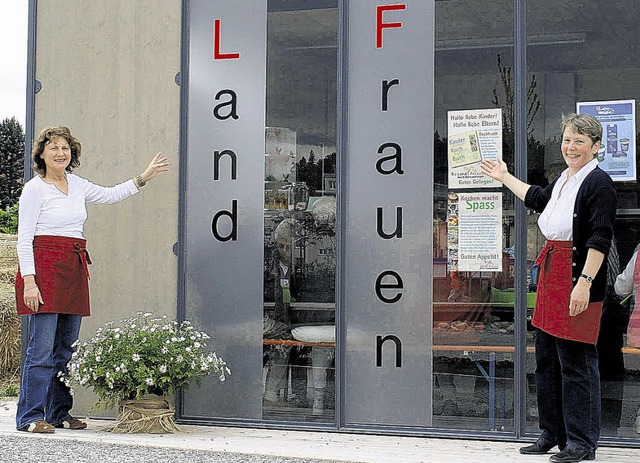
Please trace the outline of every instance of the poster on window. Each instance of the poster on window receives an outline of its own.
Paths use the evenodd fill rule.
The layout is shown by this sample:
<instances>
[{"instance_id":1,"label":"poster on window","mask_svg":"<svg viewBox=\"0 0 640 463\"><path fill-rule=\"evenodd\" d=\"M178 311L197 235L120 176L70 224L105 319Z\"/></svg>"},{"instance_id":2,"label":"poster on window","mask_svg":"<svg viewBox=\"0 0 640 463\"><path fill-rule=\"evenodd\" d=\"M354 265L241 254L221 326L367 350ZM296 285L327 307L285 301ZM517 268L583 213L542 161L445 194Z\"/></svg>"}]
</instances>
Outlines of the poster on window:
<instances>
[{"instance_id":1,"label":"poster on window","mask_svg":"<svg viewBox=\"0 0 640 463\"><path fill-rule=\"evenodd\" d=\"M491 109L447 111L448 127L448 189L471 189L495 187L501 187L500 183L482 174L480 164L483 159L497 160L502 157L502 116L500 107Z\"/></svg>"},{"instance_id":2,"label":"poster on window","mask_svg":"<svg viewBox=\"0 0 640 463\"><path fill-rule=\"evenodd\" d=\"M273 127L267 127L265 130L265 181L294 182L296 178L296 132L287 128Z\"/></svg>"},{"instance_id":3,"label":"poster on window","mask_svg":"<svg viewBox=\"0 0 640 463\"><path fill-rule=\"evenodd\" d=\"M637 176L636 171L635 100L619 100L613 101L577 102L577 114L589 114L595 116L602 125L603 129L601 147L597 154L600 168L606 171L611 177L613 181L635 182Z\"/></svg>"},{"instance_id":4,"label":"poster on window","mask_svg":"<svg viewBox=\"0 0 640 463\"><path fill-rule=\"evenodd\" d=\"M463 193L450 192L448 196L447 222L448 272L459 271L502 271L502 193L487 193L483 192Z\"/></svg>"}]
</instances>

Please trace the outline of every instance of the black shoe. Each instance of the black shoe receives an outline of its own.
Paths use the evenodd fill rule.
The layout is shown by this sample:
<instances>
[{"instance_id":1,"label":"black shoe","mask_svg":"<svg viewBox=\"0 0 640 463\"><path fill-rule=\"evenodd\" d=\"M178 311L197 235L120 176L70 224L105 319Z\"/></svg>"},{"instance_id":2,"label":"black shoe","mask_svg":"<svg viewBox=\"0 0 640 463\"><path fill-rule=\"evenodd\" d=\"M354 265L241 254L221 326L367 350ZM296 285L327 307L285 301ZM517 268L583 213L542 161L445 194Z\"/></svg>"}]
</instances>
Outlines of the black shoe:
<instances>
[{"instance_id":1,"label":"black shoe","mask_svg":"<svg viewBox=\"0 0 640 463\"><path fill-rule=\"evenodd\" d=\"M567 448L557 454L550 457L550 461L556 463L576 463L585 460L595 460L595 450L591 451L577 448Z\"/></svg>"},{"instance_id":2,"label":"black shoe","mask_svg":"<svg viewBox=\"0 0 640 463\"><path fill-rule=\"evenodd\" d=\"M534 444L520 448L519 450L521 454L532 455L537 455L546 454L550 450L558 444L554 443L551 443L540 438L534 443Z\"/></svg>"}]
</instances>

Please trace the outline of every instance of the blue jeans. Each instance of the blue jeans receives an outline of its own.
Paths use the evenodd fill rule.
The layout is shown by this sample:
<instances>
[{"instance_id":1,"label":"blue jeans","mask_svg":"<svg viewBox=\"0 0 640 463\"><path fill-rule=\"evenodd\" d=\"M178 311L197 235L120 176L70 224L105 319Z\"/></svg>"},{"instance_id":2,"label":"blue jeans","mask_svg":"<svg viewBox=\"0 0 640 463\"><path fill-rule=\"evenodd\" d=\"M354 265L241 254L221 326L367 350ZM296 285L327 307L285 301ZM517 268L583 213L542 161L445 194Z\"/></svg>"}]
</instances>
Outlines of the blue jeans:
<instances>
[{"instance_id":1,"label":"blue jeans","mask_svg":"<svg viewBox=\"0 0 640 463\"><path fill-rule=\"evenodd\" d=\"M542 430L542 439L551 443L557 443L560 448L566 447L591 451L596 449L600 433L600 416L601 412L600 383L596 345L558 338L540 330L536 330L536 382L540 429Z\"/></svg>"},{"instance_id":2,"label":"blue jeans","mask_svg":"<svg viewBox=\"0 0 640 463\"><path fill-rule=\"evenodd\" d=\"M58 372L67 372L67 366L74 350L71 346L78 339L82 316L50 313L27 315L28 325L28 346L24 363L16 419L17 429L21 429L38 420L44 420L53 425L58 425L70 417L69 411L72 407L73 400L68 387L58 378Z\"/></svg>"}]
</instances>

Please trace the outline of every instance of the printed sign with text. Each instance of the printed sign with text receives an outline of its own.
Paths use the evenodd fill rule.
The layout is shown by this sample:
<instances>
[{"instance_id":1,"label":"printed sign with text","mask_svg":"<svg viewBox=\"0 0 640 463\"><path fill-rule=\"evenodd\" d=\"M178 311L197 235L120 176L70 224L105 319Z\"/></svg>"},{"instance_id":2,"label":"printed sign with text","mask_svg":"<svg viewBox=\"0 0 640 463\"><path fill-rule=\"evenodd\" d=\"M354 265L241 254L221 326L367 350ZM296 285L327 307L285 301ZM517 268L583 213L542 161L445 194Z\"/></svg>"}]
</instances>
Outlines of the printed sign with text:
<instances>
[{"instance_id":1,"label":"printed sign with text","mask_svg":"<svg viewBox=\"0 0 640 463\"><path fill-rule=\"evenodd\" d=\"M636 181L636 163L635 100L620 100L616 101L577 102L577 114L592 114L602 124L603 130L601 146L597 154L600 168L607 172L611 177L613 181Z\"/></svg>"},{"instance_id":2,"label":"printed sign with text","mask_svg":"<svg viewBox=\"0 0 640 463\"><path fill-rule=\"evenodd\" d=\"M448 265L449 271L502 271L502 193L493 193L475 192L473 193L450 193L448 197L448 215L447 219L448 231Z\"/></svg>"},{"instance_id":3,"label":"printed sign with text","mask_svg":"<svg viewBox=\"0 0 640 463\"><path fill-rule=\"evenodd\" d=\"M480 164L483 159L497 160L502 157L502 113L500 108L489 109L452 111L447 112L448 124L448 189L487 188L501 187L501 183L482 174Z\"/></svg>"}]
</instances>

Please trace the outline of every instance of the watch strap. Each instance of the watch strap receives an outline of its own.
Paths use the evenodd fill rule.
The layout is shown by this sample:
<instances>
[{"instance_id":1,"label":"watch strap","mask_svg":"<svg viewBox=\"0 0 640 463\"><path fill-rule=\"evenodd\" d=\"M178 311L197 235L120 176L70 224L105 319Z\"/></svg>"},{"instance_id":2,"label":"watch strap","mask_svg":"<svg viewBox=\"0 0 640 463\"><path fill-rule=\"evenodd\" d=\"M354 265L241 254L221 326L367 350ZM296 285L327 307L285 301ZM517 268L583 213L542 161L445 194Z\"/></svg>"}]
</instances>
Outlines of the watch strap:
<instances>
[{"instance_id":1,"label":"watch strap","mask_svg":"<svg viewBox=\"0 0 640 463\"><path fill-rule=\"evenodd\" d=\"M592 283L594 278L584 273L583 273L579 276L582 278L583 278L588 281L586 282Z\"/></svg>"}]
</instances>

